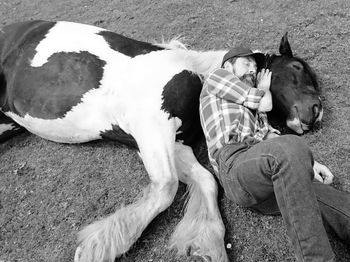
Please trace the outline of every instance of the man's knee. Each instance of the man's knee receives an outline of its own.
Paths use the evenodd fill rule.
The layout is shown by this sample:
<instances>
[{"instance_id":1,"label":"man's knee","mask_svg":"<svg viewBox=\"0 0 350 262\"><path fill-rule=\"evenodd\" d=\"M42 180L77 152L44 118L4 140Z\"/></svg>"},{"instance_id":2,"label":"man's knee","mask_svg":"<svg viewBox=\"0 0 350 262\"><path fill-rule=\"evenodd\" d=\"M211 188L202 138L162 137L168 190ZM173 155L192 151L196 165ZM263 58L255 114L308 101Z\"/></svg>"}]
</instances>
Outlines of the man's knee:
<instances>
[{"instance_id":1,"label":"man's knee","mask_svg":"<svg viewBox=\"0 0 350 262\"><path fill-rule=\"evenodd\" d=\"M306 143L303 139L297 136L293 135L286 135L276 139L275 145L275 154L279 168L275 169L280 171L283 169L287 170L291 168L291 172L284 172L280 173L284 176L292 175L293 177L304 178L309 177L311 182L314 177L314 175L312 167L314 162L312 154L310 149Z\"/></svg>"},{"instance_id":2,"label":"man's knee","mask_svg":"<svg viewBox=\"0 0 350 262\"><path fill-rule=\"evenodd\" d=\"M276 139L277 144L278 143L280 150L282 150L285 155L293 157L297 157L305 160L310 159L313 163L313 158L312 153L309 147L304 140L298 136L294 135L283 135Z\"/></svg>"}]
</instances>

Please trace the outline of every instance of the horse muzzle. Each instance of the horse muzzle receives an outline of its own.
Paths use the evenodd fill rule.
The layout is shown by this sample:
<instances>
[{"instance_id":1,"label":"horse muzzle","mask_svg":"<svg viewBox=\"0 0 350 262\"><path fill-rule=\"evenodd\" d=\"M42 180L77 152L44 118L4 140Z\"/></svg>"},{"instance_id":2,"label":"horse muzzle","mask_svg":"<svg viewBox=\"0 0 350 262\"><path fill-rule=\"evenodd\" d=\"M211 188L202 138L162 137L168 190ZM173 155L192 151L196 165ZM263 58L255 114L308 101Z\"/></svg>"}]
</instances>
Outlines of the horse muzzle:
<instances>
[{"instance_id":1,"label":"horse muzzle","mask_svg":"<svg viewBox=\"0 0 350 262\"><path fill-rule=\"evenodd\" d=\"M314 103L309 109L310 110L304 110L305 113L300 109L301 107L297 105L293 105L290 111L290 114L286 122L287 126L295 132L300 135L307 131L312 130L318 129L320 128L320 124L323 116L323 110L322 105L320 100L319 99L318 103Z\"/></svg>"}]
</instances>

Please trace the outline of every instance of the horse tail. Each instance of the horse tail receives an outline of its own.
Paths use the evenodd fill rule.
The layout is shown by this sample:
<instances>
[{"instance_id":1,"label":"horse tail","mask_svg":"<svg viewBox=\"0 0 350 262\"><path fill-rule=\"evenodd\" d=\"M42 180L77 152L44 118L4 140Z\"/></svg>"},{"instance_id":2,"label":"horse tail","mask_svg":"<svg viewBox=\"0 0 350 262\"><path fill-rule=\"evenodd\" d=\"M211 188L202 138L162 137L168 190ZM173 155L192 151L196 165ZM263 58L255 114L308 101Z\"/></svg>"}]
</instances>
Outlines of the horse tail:
<instances>
[{"instance_id":1,"label":"horse tail","mask_svg":"<svg viewBox=\"0 0 350 262\"><path fill-rule=\"evenodd\" d=\"M11 138L16 135L21 133L25 131L25 129L24 128L20 126L11 119L6 116L0 111L0 142L3 142Z\"/></svg>"}]
</instances>

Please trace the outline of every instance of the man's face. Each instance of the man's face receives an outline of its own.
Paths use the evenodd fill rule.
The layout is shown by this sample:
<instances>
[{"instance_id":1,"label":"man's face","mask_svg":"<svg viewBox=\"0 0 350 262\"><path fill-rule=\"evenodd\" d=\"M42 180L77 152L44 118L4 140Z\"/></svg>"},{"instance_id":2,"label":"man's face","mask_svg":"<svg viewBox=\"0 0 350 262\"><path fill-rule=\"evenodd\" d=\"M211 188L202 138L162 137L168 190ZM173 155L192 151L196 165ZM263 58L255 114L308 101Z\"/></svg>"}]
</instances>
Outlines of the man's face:
<instances>
[{"instance_id":1,"label":"man's face","mask_svg":"<svg viewBox=\"0 0 350 262\"><path fill-rule=\"evenodd\" d=\"M234 63L233 66L233 73L242 81L252 86L255 86L256 80L257 67L255 59L251 56L246 56L248 57L238 57Z\"/></svg>"}]
</instances>

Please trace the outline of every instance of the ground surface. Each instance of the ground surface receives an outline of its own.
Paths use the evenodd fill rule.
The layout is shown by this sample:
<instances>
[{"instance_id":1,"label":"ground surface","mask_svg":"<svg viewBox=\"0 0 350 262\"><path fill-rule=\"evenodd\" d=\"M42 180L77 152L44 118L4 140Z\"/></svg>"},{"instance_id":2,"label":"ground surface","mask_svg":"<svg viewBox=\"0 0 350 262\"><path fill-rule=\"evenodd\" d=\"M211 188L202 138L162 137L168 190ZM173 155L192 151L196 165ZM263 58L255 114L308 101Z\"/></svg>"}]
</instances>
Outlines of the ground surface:
<instances>
[{"instance_id":1,"label":"ground surface","mask_svg":"<svg viewBox=\"0 0 350 262\"><path fill-rule=\"evenodd\" d=\"M93 24L145 41L168 39L181 34L192 48L207 49L221 49L237 44L249 44L252 48L277 52L280 39L283 33L288 31L292 47L296 54L304 58L315 68L324 91L325 116L322 129L304 136L315 153L315 159L328 165L336 176L334 187L350 192L350 96L349 92L350 22L350 1L346 0L287 0L283 1L263 0L236 1L200 0L187 1L115 0L84 1L62 0L58 1L22 0L0 0L0 26L17 21L32 19L65 20ZM30 262L49 261L59 262L72 261L75 249L76 233L85 225L112 212L122 204L132 202L148 182L147 174L136 152L115 143L97 142L81 145L65 145L49 142L29 134L23 134L0 145L0 262ZM295 261L280 217L266 217L238 207L221 195L219 201L227 231L225 241L233 245L228 251L230 261ZM185 257L177 257L167 249L167 242L176 224L182 216L183 196L185 189L182 184L172 206L158 217L147 229L128 254L117 261L190 261ZM338 261L350 261L350 251L334 237L330 237ZM202 157L201 162L206 164L206 158Z\"/></svg>"}]
</instances>

